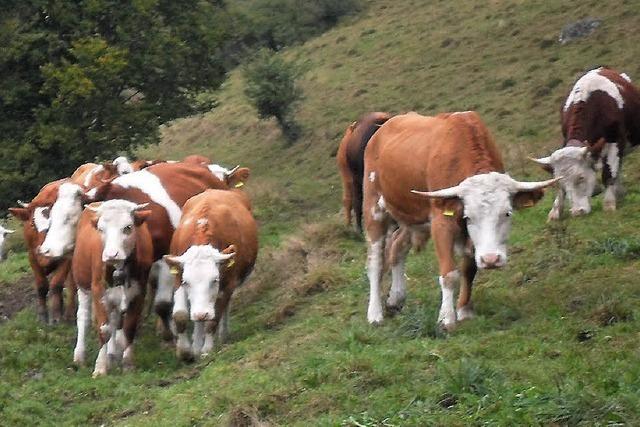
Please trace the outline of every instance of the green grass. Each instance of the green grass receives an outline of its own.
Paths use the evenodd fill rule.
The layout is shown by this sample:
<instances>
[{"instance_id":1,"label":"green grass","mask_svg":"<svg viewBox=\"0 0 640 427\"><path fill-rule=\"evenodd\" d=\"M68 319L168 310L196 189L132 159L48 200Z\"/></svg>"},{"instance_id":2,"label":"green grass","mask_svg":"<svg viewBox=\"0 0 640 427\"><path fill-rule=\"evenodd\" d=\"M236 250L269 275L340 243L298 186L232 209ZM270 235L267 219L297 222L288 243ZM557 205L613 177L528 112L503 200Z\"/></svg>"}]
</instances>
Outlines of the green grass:
<instances>
[{"instance_id":1,"label":"green grass","mask_svg":"<svg viewBox=\"0 0 640 427\"><path fill-rule=\"evenodd\" d=\"M484 4L459 1L370 1L362 15L284 54L308 69L301 83L306 95L297 115L304 132L299 142L288 147L273 122L260 122L243 97L240 74L232 73L219 94L220 106L208 115L181 120L163 129L164 142L141 153L148 157L179 158L192 152L208 155L221 164L250 166L253 175L245 188L251 193L261 228L261 252L253 280L234 298L230 342L208 359L193 365L180 365L145 323L137 350L138 370L92 381L90 368L72 369L74 327L42 328L30 309L0 326L0 419L7 424L241 425L267 423L278 425L599 425L640 422L640 371L637 332L640 328L638 273L640 265L637 232L640 222L640 159L633 153L622 168L629 192L617 213L604 213L598 197L592 215L555 224L545 224L552 197L514 216L509 267L478 274L473 296L477 317L445 337L434 330L440 299L433 246L408 260L408 300L404 311L379 327L370 327L365 320L368 285L364 274L365 244L342 225L339 217L340 187L333 154L344 129L363 112L374 110L434 112L477 109L497 139L511 174L518 178L542 178L544 174L526 161L527 153L547 154L560 140L558 109L573 80L586 69L604 63L639 77L640 1L599 2L495 1ZM561 46L554 41L563 25L585 16L601 17L603 24L591 37ZM96 341L92 337L88 360L96 356Z\"/></svg>"}]
</instances>

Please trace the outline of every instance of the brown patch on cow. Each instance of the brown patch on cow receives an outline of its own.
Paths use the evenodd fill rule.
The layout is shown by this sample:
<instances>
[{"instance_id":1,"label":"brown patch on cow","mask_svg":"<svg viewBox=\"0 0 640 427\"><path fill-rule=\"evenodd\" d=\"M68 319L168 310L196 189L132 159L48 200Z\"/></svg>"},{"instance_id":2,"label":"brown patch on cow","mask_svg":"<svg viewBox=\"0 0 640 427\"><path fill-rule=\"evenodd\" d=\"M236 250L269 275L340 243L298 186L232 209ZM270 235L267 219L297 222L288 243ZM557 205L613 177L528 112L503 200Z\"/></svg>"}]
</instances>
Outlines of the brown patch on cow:
<instances>
[{"instance_id":1,"label":"brown patch on cow","mask_svg":"<svg viewBox=\"0 0 640 427\"><path fill-rule=\"evenodd\" d=\"M8 283L6 282L0 283L0 322L11 319L14 315L28 306L32 305L36 297L36 293L33 284L33 278L30 276L25 276L12 283Z\"/></svg>"}]
</instances>

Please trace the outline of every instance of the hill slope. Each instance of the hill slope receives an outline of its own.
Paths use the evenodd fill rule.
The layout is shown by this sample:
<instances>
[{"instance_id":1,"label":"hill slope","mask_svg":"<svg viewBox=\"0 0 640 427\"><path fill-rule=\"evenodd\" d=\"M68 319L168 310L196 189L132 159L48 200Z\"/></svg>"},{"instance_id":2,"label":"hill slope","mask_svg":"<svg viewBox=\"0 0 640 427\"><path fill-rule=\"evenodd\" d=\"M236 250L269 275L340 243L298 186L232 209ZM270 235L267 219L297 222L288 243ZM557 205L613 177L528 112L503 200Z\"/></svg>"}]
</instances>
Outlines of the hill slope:
<instances>
[{"instance_id":1,"label":"hill slope","mask_svg":"<svg viewBox=\"0 0 640 427\"><path fill-rule=\"evenodd\" d=\"M509 170L516 178L544 175L524 160L527 153L546 153L559 143L558 107L576 76L597 64L606 64L640 77L640 1L600 2L492 1L480 6L477 2L447 1L432 2L371 0L362 15L305 44L285 51L286 58L304 63L308 70L302 82L306 97L297 115L305 133L294 146L286 146L273 122L259 122L243 97L240 74L232 74L220 93L220 107L206 116L181 120L164 129L164 142L141 153L149 157L179 158L190 153L206 154L224 165L249 165L253 174L247 189L253 195L264 247L253 280L233 302L230 342L208 359L191 366L181 365L153 334L150 322L145 325L137 352L138 370L91 381L90 368L70 369L74 327L40 328L29 309L0 327L0 413L7 424L31 424L55 414L56 422L69 424L186 425L252 424L329 425L601 424L640 421L637 331L640 326L637 277L640 238L633 237L640 224L638 159L633 154L623 168L629 192L619 211L604 215L598 198L592 216L554 225L544 225L552 197L547 197L537 207L517 213L513 227L510 265L505 270L479 273L474 295L477 317L446 338L434 333L439 301L433 250L409 257L409 296L404 312L375 329L365 322L368 283L364 274L365 244L341 225L339 180L332 155L346 126L363 112L375 110L435 112L477 109L502 147ZM600 17L604 24L590 37L561 47L555 40L562 26L585 16Z\"/></svg>"}]
</instances>

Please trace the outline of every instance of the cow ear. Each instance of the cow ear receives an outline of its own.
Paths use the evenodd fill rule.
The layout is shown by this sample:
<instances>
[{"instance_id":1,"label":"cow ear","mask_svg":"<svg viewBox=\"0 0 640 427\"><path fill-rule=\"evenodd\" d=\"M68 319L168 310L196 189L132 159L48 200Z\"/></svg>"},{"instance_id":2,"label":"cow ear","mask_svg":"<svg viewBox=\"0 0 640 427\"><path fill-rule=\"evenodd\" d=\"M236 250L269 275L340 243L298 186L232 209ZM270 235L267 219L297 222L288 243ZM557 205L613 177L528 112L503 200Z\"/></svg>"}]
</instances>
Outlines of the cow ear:
<instances>
[{"instance_id":1,"label":"cow ear","mask_svg":"<svg viewBox=\"0 0 640 427\"><path fill-rule=\"evenodd\" d=\"M15 217L22 221L26 221L30 220L30 216L31 216L29 209L25 208L9 208L9 212Z\"/></svg>"},{"instance_id":2,"label":"cow ear","mask_svg":"<svg viewBox=\"0 0 640 427\"><path fill-rule=\"evenodd\" d=\"M164 254L163 259L168 266L169 266L171 270L176 269L181 269L182 267L182 263L179 257L171 255L165 255Z\"/></svg>"},{"instance_id":3,"label":"cow ear","mask_svg":"<svg viewBox=\"0 0 640 427\"><path fill-rule=\"evenodd\" d=\"M141 210L139 211L135 211L133 212L134 220L134 225L139 226L143 223L151 216L152 212L151 210Z\"/></svg>"},{"instance_id":4,"label":"cow ear","mask_svg":"<svg viewBox=\"0 0 640 427\"><path fill-rule=\"evenodd\" d=\"M520 191L515 194L513 198L513 208L518 209L533 207L544 195L544 189L537 189L530 191Z\"/></svg>"},{"instance_id":5,"label":"cow ear","mask_svg":"<svg viewBox=\"0 0 640 427\"><path fill-rule=\"evenodd\" d=\"M227 177L227 182L229 186L238 188L243 186L245 182L249 179L250 175L250 169L245 167L239 168L241 167L236 167L234 171L229 175Z\"/></svg>"}]
</instances>

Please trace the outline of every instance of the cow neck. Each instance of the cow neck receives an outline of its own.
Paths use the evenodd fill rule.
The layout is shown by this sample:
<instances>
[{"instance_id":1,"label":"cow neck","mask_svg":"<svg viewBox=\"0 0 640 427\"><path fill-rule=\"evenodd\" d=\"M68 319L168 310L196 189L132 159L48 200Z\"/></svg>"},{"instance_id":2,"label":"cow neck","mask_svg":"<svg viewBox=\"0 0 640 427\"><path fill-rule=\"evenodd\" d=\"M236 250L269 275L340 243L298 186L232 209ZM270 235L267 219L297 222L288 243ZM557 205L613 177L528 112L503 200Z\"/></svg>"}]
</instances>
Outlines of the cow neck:
<instances>
[{"instance_id":1,"label":"cow neck","mask_svg":"<svg viewBox=\"0 0 640 427\"><path fill-rule=\"evenodd\" d=\"M577 147L579 148L590 147L590 144L587 143L578 139L571 139L566 142L565 147Z\"/></svg>"},{"instance_id":2,"label":"cow neck","mask_svg":"<svg viewBox=\"0 0 640 427\"><path fill-rule=\"evenodd\" d=\"M472 173L474 175L483 174L496 171L497 170L494 159L491 156L490 148L481 142L486 140L486 136L480 134L476 126L467 126L466 129L471 133L467 139L471 156L473 160Z\"/></svg>"},{"instance_id":3,"label":"cow neck","mask_svg":"<svg viewBox=\"0 0 640 427\"><path fill-rule=\"evenodd\" d=\"M567 122L566 141L565 146L577 146L575 145L568 145L572 140L576 140L581 142L587 139L585 136L584 123L583 125L584 110L585 102L580 101L577 104L573 104L572 108L570 107L568 124ZM580 148L586 145L579 145Z\"/></svg>"}]
</instances>

